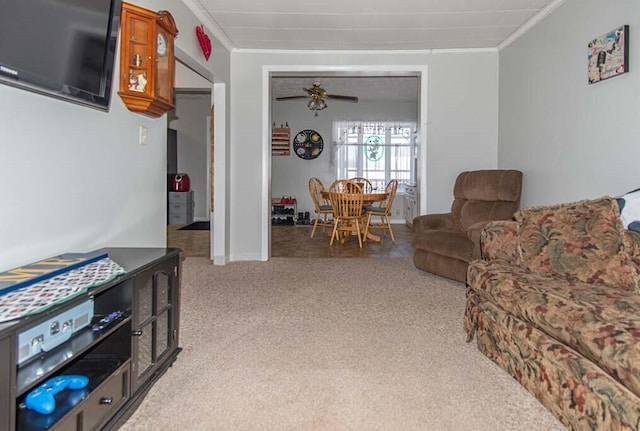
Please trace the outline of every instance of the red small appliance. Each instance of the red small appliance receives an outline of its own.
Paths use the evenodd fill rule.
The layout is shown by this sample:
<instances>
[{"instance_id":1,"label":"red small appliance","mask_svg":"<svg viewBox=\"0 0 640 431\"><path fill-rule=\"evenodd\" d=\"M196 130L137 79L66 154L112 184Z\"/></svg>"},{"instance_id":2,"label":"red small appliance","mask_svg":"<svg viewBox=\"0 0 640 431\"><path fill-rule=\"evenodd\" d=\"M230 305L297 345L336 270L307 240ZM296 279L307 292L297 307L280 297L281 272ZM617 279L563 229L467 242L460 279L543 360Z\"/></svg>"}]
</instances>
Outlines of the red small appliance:
<instances>
[{"instance_id":1,"label":"red small appliance","mask_svg":"<svg viewBox=\"0 0 640 431\"><path fill-rule=\"evenodd\" d=\"M189 176L185 173L174 174L171 184L171 191L176 192L186 192L190 191L190 180Z\"/></svg>"}]
</instances>

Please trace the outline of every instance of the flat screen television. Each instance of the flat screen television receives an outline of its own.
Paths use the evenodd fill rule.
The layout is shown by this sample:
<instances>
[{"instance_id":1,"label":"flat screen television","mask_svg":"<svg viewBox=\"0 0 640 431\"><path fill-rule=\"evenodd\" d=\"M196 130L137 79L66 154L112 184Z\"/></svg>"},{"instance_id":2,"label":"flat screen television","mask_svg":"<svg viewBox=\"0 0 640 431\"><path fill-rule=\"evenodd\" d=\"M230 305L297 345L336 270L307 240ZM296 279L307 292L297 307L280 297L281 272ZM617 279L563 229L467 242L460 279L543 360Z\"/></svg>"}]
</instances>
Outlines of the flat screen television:
<instances>
[{"instance_id":1,"label":"flat screen television","mask_svg":"<svg viewBox=\"0 0 640 431\"><path fill-rule=\"evenodd\" d=\"M110 99L118 32L120 25L121 0L0 0L0 83L22 88L46 95L108 111Z\"/></svg>"}]
</instances>

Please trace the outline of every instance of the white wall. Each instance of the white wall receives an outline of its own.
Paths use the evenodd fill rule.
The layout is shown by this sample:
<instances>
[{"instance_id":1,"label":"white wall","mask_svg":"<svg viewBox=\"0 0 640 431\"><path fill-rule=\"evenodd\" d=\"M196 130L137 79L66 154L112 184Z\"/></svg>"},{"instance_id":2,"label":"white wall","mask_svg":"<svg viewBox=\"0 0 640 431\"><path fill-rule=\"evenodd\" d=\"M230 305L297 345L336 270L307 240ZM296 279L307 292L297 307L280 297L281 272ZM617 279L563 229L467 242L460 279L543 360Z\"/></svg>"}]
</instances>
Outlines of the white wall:
<instances>
[{"instance_id":1,"label":"white wall","mask_svg":"<svg viewBox=\"0 0 640 431\"><path fill-rule=\"evenodd\" d=\"M271 179L271 191L273 197L292 196L297 197L298 212L309 211L313 218L314 206L308 190L308 182L311 177L317 177L321 179L327 189L332 179L331 167L332 129L332 121L349 119L354 120L400 120L417 121L417 107L415 102L360 102L356 104L337 101L328 101L329 108L319 112L317 118L306 106L306 100L296 100L292 101L275 101L272 105L272 119L278 127L287 121L291 129L291 140L300 130L311 129L316 131L323 137L324 149L320 156L312 160L304 160L295 155L293 150L289 156L272 156Z\"/></svg>"},{"instance_id":2,"label":"white wall","mask_svg":"<svg viewBox=\"0 0 640 431\"><path fill-rule=\"evenodd\" d=\"M0 200L3 204L0 213L0 271L65 252L83 252L106 246L127 246L164 247L166 243L166 116L154 119L128 111L117 94L118 84L113 86L111 108L107 113L10 87L0 84L0 182L5 186L0 188ZM228 79L230 72L229 53L214 42L213 64L204 61L193 30L199 22L183 3L166 0L148 0L135 3L148 8L169 10L175 18L180 34L176 40L176 47L202 68L211 71L222 79ZM148 128L148 145L138 146L138 130L141 125Z\"/></svg>"},{"instance_id":3,"label":"white wall","mask_svg":"<svg viewBox=\"0 0 640 431\"><path fill-rule=\"evenodd\" d=\"M192 69L180 61L175 61L175 89L197 89L210 90L212 85L210 81L197 73Z\"/></svg>"},{"instance_id":4,"label":"white wall","mask_svg":"<svg viewBox=\"0 0 640 431\"><path fill-rule=\"evenodd\" d=\"M262 211L269 196L265 196L261 187L263 172L263 157L270 146L268 134L263 140L262 120L263 98L263 67L300 65L324 67L328 70L370 65L389 66L406 65L429 68L428 133L421 140L426 141L428 190L421 192L427 198L427 212L444 211L450 209L454 179L460 171L478 168L495 168L497 163L497 51L443 53L415 52L400 53L356 52L335 53L330 52L302 53L298 52L240 51L232 52L231 124L232 144L230 150L230 238L231 260L253 260L266 259L263 245L268 235L263 229ZM266 169L270 168L271 156L264 158L268 162Z\"/></svg>"},{"instance_id":5,"label":"white wall","mask_svg":"<svg viewBox=\"0 0 640 431\"><path fill-rule=\"evenodd\" d=\"M493 169L497 167L498 138L497 133L498 104L497 100L498 82L498 66L497 53L487 53L483 55L442 53L436 52L432 57L429 70L429 83L427 153L427 185L428 213L449 212L453 199L453 189L456 178L461 171L480 169Z\"/></svg>"},{"instance_id":6,"label":"white wall","mask_svg":"<svg viewBox=\"0 0 640 431\"><path fill-rule=\"evenodd\" d=\"M640 157L640 76L637 69L640 41L640 3L636 0L568 0L554 12L509 46L500 51L499 167L520 168L524 173L522 205L526 206L573 201L607 195L615 196L640 187L637 162ZM624 24L630 25L630 72L593 85L587 85L587 45L590 40Z\"/></svg>"}]
</instances>

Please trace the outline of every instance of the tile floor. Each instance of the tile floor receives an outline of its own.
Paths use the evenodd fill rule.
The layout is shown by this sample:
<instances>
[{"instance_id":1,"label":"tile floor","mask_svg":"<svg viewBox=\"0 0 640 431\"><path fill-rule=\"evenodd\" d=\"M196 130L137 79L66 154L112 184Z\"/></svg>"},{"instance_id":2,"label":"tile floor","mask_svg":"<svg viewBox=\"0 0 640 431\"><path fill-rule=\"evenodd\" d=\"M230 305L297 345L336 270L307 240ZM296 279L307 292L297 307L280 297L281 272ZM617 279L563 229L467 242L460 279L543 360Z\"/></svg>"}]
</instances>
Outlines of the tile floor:
<instances>
[{"instance_id":1,"label":"tile floor","mask_svg":"<svg viewBox=\"0 0 640 431\"><path fill-rule=\"evenodd\" d=\"M413 231L404 224L392 224L396 241L392 242L389 236L383 236L380 243L369 241L364 243L360 250L356 237L352 237L344 245L334 240L333 246L329 246L329 227L323 233L320 227L316 231L314 238L310 238L312 227L306 226L272 225L271 250L271 257L293 257L316 258L339 257L409 257L413 255L413 250L411 246L411 238Z\"/></svg>"},{"instance_id":2,"label":"tile floor","mask_svg":"<svg viewBox=\"0 0 640 431\"><path fill-rule=\"evenodd\" d=\"M365 242L362 249L359 248L356 238L351 238L344 244L334 241L333 246L329 247L329 228L323 234L321 227L317 229L314 238L309 238L312 227L306 226L272 225L272 238L271 247L272 257L306 257L315 258L338 257L410 257L414 254L411 245L411 238L413 231L403 224L394 224L393 228L396 241L392 242L389 236L383 236L381 244L369 241ZM183 256L209 256L209 231L181 231L177 229L183 225L170 225L167 230L167 247L180 247L183 251Z\"/></svg>"},{"instance_id":3,"label":"tile floor","mask_svg":"<svg viewBox=\"0 0 640 431\"><path fill-rule=\"evenodd\" d=\"M178 229L186 225L179 224L181 225L167 225L167 247L175 247L183 249L182 256L185 257L210 257L210 231L206 230L180 230Z\"/></svg>"}]
</instances>

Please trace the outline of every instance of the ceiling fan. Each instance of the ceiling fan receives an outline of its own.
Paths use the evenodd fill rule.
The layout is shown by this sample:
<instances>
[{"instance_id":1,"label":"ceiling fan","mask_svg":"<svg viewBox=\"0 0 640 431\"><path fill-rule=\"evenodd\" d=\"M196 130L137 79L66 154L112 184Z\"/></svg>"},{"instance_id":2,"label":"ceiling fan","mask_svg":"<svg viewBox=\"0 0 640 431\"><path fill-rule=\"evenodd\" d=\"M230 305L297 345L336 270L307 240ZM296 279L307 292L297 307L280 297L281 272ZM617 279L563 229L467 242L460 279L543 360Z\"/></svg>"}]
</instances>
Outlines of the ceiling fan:
<instances>
[{"instance_id":1,"label":"ceiling fan","mask_svg":"<svg viewBox=\"0 0 640 431\"><path fill-rule=\"evenodd\" d=\"M316 116L318 115L318 111L326 108L327 106L325 99L342 100L357 103L359 98L354 96L336 95L330 94L323 88L319 82L314 82L311 88L302 88L307 93L306 95L288 96L276 97L276 100L282 101L280 100L310 99L306 106L310 109L314 111Z\"/></svg>"}]
</instances>

